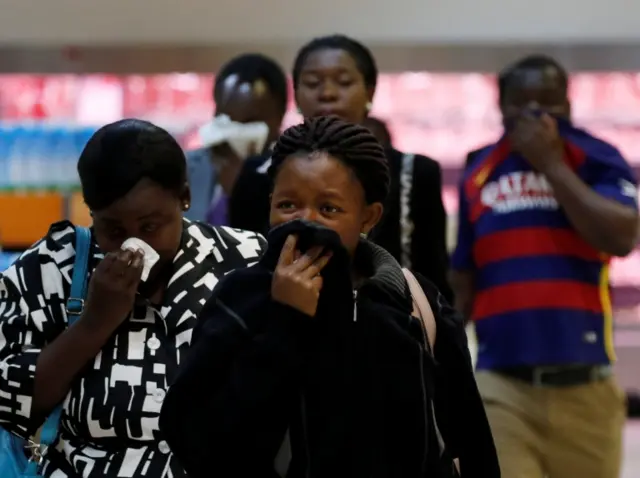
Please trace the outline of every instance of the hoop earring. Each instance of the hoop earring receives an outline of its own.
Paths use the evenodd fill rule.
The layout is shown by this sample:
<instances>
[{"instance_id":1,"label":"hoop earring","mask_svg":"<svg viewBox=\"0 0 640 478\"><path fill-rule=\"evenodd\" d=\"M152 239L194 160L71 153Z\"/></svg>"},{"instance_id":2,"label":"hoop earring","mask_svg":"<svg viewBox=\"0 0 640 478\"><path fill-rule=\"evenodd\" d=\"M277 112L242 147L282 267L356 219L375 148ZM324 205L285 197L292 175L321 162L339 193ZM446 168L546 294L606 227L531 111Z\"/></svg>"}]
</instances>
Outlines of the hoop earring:
<instances>
[{"instance_id":1,"label":"hoop earring","mask_svg":"<svg viewBox=\"0 0 640 478\"><path fill-rule=\"evenodd\" d=\"M366 107L366 109L367 113L371 111L373 105L372 102L367 102Z\"/></svg>"},{"instance_id":2,"label":"hoop earring","mask_svg":"<svg viewBox=\"0 0 640 478\"><path fill-rule=\"evenodd\" d=\"M366 239L368 238L368 234L365 232L361 232L360 235L362 239Z\"/></svg>"}]
</instances>

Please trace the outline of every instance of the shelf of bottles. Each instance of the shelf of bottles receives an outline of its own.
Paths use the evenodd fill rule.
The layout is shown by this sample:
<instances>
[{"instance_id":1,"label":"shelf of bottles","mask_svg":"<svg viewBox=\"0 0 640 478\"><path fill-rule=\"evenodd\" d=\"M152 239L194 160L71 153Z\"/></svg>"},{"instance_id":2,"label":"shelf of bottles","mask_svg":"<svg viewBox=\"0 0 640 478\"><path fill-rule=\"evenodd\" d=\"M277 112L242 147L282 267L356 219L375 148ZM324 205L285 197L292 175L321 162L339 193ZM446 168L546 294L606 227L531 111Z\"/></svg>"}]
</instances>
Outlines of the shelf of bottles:
<instances>
[{"instance_id":1,"label":"shelf of bottles","mask_svg":"<svg viewBox=\"0 0 640 478\"><path fill-rule=\"evenodd\" d=\"M69 206L72 196L79 191L79 182L76 167L79 155L90 137L95 132L95 127L66 125L46 121L42 122L0 122L0 246L17 250L24 249L44 234L51 223L69 217Z\"/></svg>"},{"instance_id":2,"label":"shelf of bottles","mask_svg":"<svg viewBox=\"0 0 640 478\"><path fill-rule=\"evenodd\" d=\"M80 189L76 167L78 157L87 142L96 129L92 127L72 127L43 123L24 124L0 124L0 192L18 194L55 192L62 194L69 194Z\"/></svg>"}]
</instances>

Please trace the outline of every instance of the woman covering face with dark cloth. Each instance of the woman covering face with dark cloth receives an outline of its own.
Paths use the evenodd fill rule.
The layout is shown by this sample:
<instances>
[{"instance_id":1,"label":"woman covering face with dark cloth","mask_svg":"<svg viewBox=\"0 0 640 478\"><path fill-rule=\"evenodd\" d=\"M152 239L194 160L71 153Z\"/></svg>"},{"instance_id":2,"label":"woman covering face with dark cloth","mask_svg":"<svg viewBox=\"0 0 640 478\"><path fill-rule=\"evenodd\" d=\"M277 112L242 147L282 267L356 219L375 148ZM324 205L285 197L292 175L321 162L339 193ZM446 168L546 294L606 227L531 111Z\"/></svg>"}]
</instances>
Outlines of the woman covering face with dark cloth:
<instances>
[{"instance_id":1,"label":"woman covering face with dark cloth","mask_svg":"<svg viewBox=\"0 0 640 478\"><path fill-rule=\"evenodd\" d=\"M85 147L77 163L83 193L93 218L88 265L88 292L82 312L73 325L67 326L72 313L65 311L74 269L76 229L68 220L53 224L46 236L23 254L0 278L0 427L25 438L32 436L52 410L64 402L59 434L55 443L45 451L41 472L44 477L88 478L121 477L188 477L181 465L175 460L158 427L160 406L187 350L200 311L218 279L235 268L257 261L265 241L256 234L190 222L182 217L190 202L184 152L168 132L146 121L131 119L110 124L98 130ZM122 244L131 237L145 242L150 248L122 250ZM143 281L144 261L153 255L151 248L160 256Z\"/></svg>"},{"instance_id":2,"label":"woman covering face with dark cloth","mask_svg":"<svg viewBox=\"0 0 640 478\"><path fill-rule=\"evenodd\" d=\"M436 326L435 361L431 354L433 340L412 303L417 289L410 289L400 265L386 250L364 238L382 218L390 181L388 163L382 148L366 128L331 117L315 117L287 130L276 143L269 172L274 182L270 206L270 230L267 251L255 266L233 272L221 281L202 311L191 352L163 405L160 426L171 447L192 478L217 477L275 477L274 460L283 465L278 472L289 477L456 477L452 459L459 458L462 477L492 478L500 476L490 431L475 382L462 321L430 281L418 279L434 314ZM289 460L283 443L290 445ZM436 421L442 437L439 441Z\"/></svg>"},{"instance_id":3,"label":"woman covering face with dark cloth","mask_svg":"<svg viewBox=\"0 0 640 478\"><path fill-rule=\"evenodd\" d=\"M449 301L453 297L447 281L448 255L446 245L446 215L442 199L441 168L435 160L419 155L406 154L392 148L386 148L390 171L390 193L385 204L385 216L372 235L372 239L389 251L402 265L414 269L435 283ZM314 39L302 48L295 59L292 76L297 106L304 118L333 115L357 124L363 124L371 108L378 77L378 70L371 52L360 43L341 34ZM247 162L236 184L231 201L231 209L244 209L242 220L233 226L264 232L268 229L268 197L271 187L268 177L264 173L268 166L262 158Z\"/></svg>"}]
</instances>

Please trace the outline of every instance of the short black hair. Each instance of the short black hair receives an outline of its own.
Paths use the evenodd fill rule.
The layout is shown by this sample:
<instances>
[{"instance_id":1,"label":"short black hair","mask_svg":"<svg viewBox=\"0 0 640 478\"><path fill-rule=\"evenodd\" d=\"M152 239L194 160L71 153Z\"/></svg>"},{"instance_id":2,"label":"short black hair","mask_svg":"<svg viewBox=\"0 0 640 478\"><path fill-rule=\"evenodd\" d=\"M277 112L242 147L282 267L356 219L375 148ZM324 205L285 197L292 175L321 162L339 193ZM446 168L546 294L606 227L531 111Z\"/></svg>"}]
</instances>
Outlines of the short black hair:
<instances>
[{"instance_id":1,"label":"short black hair","mask_svg":"<svg viewBox=\"0 0 640 478\"><path fill-rule=\"evenodd\" d=\"M186 163L184 152L174 137L165 130L147 121L136 119L124 119L104 126L97 130L89 140L80 155L77 166L85 202L91 210L98 211L107 207L125 195L143 178L148 178L168 190L173 191L179 196L184 191L187 180Z\"/></svg>"},{"instance_id":2,"label":"short black hair","mask_svg":"<svg viewBox=\"0 0 640 478\"><path fill-rule=\"evenodd\" d=\"M567 90L569 81L569 75L565 68L556 60L549 56L538 54L533 54L522 58L504 68L498 75L498 84L499 100L500 105L504 99L505 93L510 83L514 78L516 73L524 70L553 68L558 71L563 87Z\"/></svg>"},{"instance_id":3,"label":"short black hair","mask_svg":"<svg viewBox=\"0 0 640 478\"><path fill-rule=\"evenodd\" d=\"M367 203L384 202L389 191L390 173L387 159L383 148L373 135L366 127L344 121L335 116L307 118L303 123L289 128L282 133L275 146L273 151L269 173L274 180L283 162L290 156L301 153L310 153L321 151L341 161L352 170L364 189Z\"/></svg>"},{"instance_id":4,"label":"short black hair","mask_svg":"<svg viewBox=\"0 0 640 478\"><path fill-rule=\"evenodd\" d=\"M294 90L298 85L301 71L309 55L317 51L322 50L331 49L342 50L352 57L359 71L363 76L366 87L375 89L378 77L378 69L374 58L370 50L360 42L345 35L336 34L334 35L319 37L312 40L300 49L295 59L292 73Z\"/></svg>"},{"instance_id":5,"label":"short black hair","mask_svg":"<svg viewBox=\"0 0 640 478\"><path fill-rule=\"evenodd\" d=\"M288 86L286 74L282 68L272 59L264 55L255 53L251 53L238 56L225 63L215 78L213 96L216 103L218 102L225 80L231 76L237 75L240 83L248 83L252 84L259 80L265 81L270 91L278 101L283 114L285 113L288 105Z\"/></svg>"}]
</instances>

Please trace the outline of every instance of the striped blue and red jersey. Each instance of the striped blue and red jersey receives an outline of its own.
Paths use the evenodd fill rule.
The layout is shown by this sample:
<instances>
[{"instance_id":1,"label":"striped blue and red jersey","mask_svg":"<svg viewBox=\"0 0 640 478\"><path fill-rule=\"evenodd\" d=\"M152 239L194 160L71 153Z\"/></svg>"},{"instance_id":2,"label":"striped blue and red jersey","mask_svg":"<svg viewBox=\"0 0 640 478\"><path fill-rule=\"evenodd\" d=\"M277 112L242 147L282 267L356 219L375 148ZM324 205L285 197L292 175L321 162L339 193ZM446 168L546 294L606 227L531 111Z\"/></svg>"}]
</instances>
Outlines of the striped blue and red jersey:
<instances>
[{"instance_id":1,"label":"striped blue and red jersey","mask_svg":"<svg viewBox=\"0 0 640 478\"><path fill-rule=\"evenodd\" d=\"M504 139L482 150L467 168L460 186L458 243L451 259L454 270L474 272L475 292L472 315L478 340L478 369L496 369L523 366L558 365L571 363L602 364L613 360L612 316L609 280L609 257L590 246L575 230L554 197L552 189L545 177L534 170L522 156L511 152L508 140ZM565 145L565 159L579 177L595 191L603 196L637 209L637 182L630 167L616 148L580 129L561 122L560 129Z\"/></svg>"}]
</instances>

